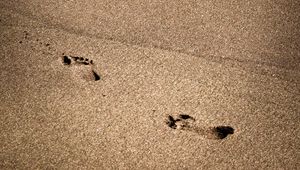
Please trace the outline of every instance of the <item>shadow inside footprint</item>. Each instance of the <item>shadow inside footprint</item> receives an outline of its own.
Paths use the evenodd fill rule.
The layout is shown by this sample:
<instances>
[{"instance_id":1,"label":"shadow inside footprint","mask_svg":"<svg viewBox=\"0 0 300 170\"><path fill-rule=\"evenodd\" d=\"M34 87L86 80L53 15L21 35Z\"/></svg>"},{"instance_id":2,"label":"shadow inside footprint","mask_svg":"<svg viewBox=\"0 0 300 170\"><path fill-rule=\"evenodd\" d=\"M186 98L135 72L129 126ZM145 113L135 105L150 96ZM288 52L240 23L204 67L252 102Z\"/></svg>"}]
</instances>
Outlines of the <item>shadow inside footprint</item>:
<instances>
[{"instance_id":1,"label":"shadow inside footprint","mask_svg":"<svg viewBox=\"0 0 300 170\"><path fill-rule=\"evenodd\" d=\"M196 120L194 118L186 114L181 114L180 113L179 118L184 120L189 119Z\"/></svg>"},{"instance_id":2,"label":"shadow inside footprint","mask_svg":"<svg viewBox=\"0 0 300 170\"><path fill-rule=\"evenodd\" d=\"M65 56L63 56L63 64L68 65L72 64L71 63L71 59L69 57Z\"/></svg>"},{"instance_id":3,"label":"shadow inside footprint","mask_svg":"<svg viewBox=\"0 0 300 170\"><path fill-rule=\"evenodd\" d=\"M228 126L219 126L215 127L212 129L214 134L215 134L217 139L222 139L226 138L229 134L233 134L234 133L234 129L232 127Z\"/></svg>"},{"instance_id":4,"label":"shadow inside footprint","mask_svg":"<svg viewBox=\"0 0 300 170\"><path fill-rule=\"evenodd\" d=\"M100 76L94 71L93 72L92 70L93 74L95 81L96 81L100 80Z\"/></svg>"},{"instance_id":5,"label":"shadow inside footprint","mask_svg":"<svg viewBox=\"0 0 300 170\"><path fill-rule=\"evenodd\" d=\"M175 129L176 129L177 126L175 122L176 122L173 117L169 115L168 117L168 121L167 119L166 123L170 128Z\"/></svg>"}]
</instances>

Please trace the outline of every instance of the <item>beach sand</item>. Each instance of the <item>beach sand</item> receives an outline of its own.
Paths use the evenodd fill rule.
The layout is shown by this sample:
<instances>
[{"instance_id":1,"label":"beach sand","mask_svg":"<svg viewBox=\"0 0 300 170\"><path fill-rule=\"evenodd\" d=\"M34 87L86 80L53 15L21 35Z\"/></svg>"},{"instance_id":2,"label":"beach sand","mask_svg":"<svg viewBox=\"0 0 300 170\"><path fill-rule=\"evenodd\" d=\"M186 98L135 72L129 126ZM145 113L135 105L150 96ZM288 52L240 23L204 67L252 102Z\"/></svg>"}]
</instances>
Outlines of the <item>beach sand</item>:
<instances>
[{"instance_id":1,"label":"beach sand","mask_svg":"<svg viewBox=\"0 0 300 170\"><path fill-rule=\"evenodd\" d=\"M300 167L299 129L300 111L300 50L299 35L300 7L298 2L288 1L252 1L238 2L234 1L216 2L211 0L201 1L188 0L184 2L166 1L141 2L81 0L76 1L66 0L41 2L36 0L26 1L14 1L2 0L0 4L0 39L1 43L0 66L0 115L1 130L0 135L0 169L296 169Z\"/></svg>"}]
</instances>

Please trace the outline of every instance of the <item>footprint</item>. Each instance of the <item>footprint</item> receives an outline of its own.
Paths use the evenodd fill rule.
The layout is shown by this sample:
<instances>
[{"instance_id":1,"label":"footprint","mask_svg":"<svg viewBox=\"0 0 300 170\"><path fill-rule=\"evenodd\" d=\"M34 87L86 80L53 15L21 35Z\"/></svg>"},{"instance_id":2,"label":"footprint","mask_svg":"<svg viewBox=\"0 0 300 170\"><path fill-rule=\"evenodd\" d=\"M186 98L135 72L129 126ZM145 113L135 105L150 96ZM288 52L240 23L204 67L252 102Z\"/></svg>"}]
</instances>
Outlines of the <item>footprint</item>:
<instances>
[{"instance_id":1,"label":"footprint","mask_svg":"<svg viewBox=\"0 0 300 170\"><path fill-rule=\"evenodd\" d=\"M94 61L87 58L75 56L70 56L66 55L63 53L62 57L60 57L56 60L52 62L51 63L51 67L55 70L59 70L61 67L61 63L69 68L73 74L75 78L78 77L82 80L89 81L97 81L101 79L100 75L95 71L94 66ZM23 31L23 36L21 40L19 40L19 44L30 44L32 49L33 50L38 51L43 53L41 54L52 55L56 52L55 48L52 48L50 43L40 38L35 35L29 34L29 32L27 31Z\"/></svg>"},{"instance_id":2,"label":"footprint","mask_svg":"<svg viewBox=\"0 0 300 170\"><path fill-rule=\"evenodd\" d=\"M186 114L179 114L176 119L169 115L165 123L171 128L173 129L186 131L193 132L204 137L208 139L214 139L218 140L226 138L229 135L234 133L234 129L232 127L228 126L205 127L198 126L195 122L197 121L192 117Z\"/></svg>"},{"instance_id":3,"label":"footprint","mask_svg":"<svg viewBox=\"0 0 300 170\"><path fill-rule=\"evenodd\" d=\"M69 66L69 68L73 70L74 76L79 77L84 80L89 81L96 81L100 80L100 76L94 69L94 64L93 60L89 60L88 58L73 56L68 56L63 54L62 59L62 61L63 65L68 66Z\"/></svg>"}]
</instances>

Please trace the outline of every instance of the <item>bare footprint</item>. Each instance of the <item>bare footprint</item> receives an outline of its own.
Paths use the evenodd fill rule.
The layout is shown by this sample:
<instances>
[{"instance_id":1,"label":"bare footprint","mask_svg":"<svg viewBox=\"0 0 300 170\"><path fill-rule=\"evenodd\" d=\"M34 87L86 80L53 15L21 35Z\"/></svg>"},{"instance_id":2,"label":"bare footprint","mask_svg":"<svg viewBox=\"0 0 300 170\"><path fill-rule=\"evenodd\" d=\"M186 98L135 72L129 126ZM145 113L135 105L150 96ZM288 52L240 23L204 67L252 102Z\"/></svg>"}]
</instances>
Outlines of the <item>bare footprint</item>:
<instances>
[{"instance_id":1,"label":"bare footprint","mask_svg":"<svg viewBox=\"0 0 300 170\"><path fill-rule=\"evenodd\" d=\"M233 134L234 133L234 129L232 127L228 126L205 127L198 126L195 122L196 120L192 117L188 115L184 114L179 114L176 119L169 115L165 123L171 128L174 129L192 132L202 136L208 139L215 139L217 140L226 138L229 134Z\"/></svg>"},{"instance_id":2,"label":"bare footprint","mask_svg":"<svg viewBox=\"0 0 300 170\"><path fill-rule=\"evenodd\" d=\"M73 56L71 56L63 55L61 59L63 64L64 65L70 67L70 69L72 69L74 76L77 77L81 78L82 80L89 81L96 81L100 80L100 76L99 75L94 69L94 64L93 60L89 60L88 58Z\"/></svg>"}]
</instances>

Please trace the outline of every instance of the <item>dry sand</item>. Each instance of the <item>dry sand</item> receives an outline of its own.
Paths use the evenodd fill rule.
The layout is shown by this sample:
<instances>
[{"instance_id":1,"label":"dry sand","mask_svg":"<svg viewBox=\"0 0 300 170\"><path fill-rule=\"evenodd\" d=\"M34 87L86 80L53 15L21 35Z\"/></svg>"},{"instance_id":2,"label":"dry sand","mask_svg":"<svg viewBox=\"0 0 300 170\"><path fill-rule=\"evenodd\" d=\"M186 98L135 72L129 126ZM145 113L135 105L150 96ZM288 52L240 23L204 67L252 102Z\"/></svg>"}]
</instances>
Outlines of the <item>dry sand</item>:
<instances>
[{"instance_id":1,"label":"dry sand","mask_svg":"<svg viewBox=\"0 0 300 170\"><path fill-rule=\"evenodd\" d=\"M1 43L0 106L1 120L0 145L0 169L296 169L300 167L299 129L300 111L300 57L299 28L300 15L299 1L247 1L239 2L231 0L222 3L210 0L200 1L154 1L150 2L133 1L61 0L57 1L51 0L42 2L37 0L18 1L2 0L0 4L0 39ZM234 128L234 133L220 139L216 130L211 130L217 126L228 126ZM75 62L75 56L84 57L90 64L83 64L79 59ZM64 54L68 59L66 64L62 63ZM95 73L102 78L95 82ZM191 116L187 118L179 114Z\"/></svg>"}]
</instances>

